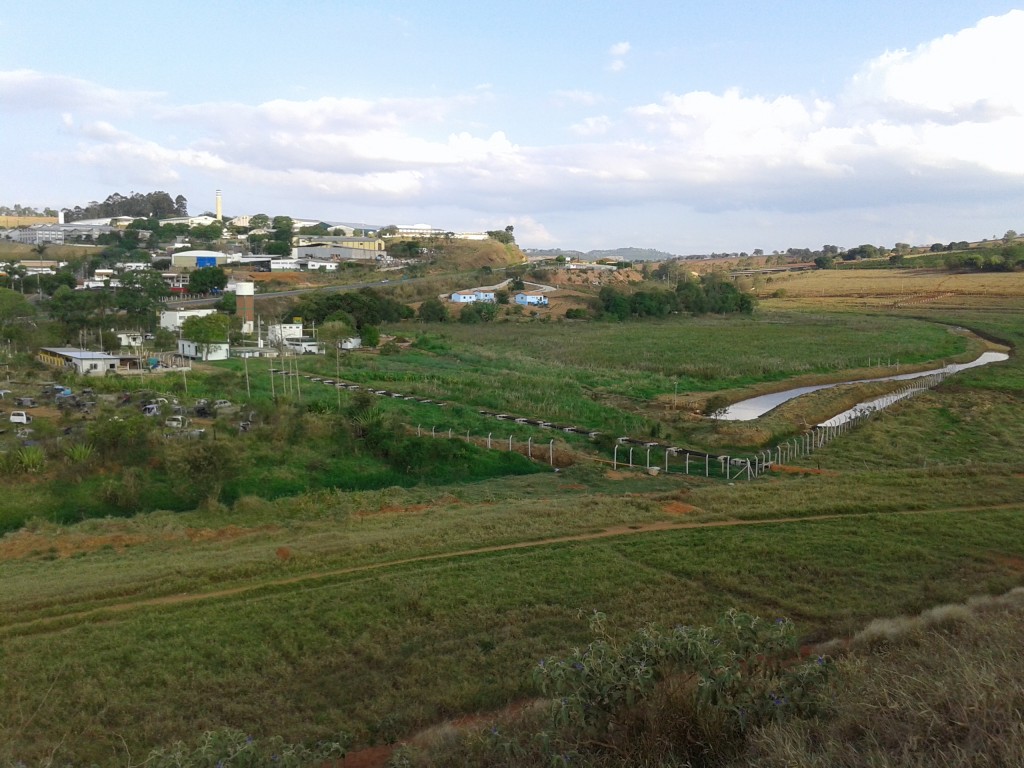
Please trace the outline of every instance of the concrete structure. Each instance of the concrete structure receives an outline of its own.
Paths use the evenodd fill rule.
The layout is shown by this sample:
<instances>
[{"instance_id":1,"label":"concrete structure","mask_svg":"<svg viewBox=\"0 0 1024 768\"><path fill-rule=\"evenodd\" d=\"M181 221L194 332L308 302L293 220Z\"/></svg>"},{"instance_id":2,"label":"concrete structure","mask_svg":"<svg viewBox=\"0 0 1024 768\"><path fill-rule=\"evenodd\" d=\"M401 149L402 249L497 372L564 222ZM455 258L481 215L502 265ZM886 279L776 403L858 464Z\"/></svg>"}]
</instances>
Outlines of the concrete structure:
<instances>
[{"instance_id":1,"label":"concrete structure","mask_svg":"<svg viewBox=\"0 0 1024 768\"><path fill-rule=\"evenodd\" d=\"M299 235L293 238L293 244L298 248L311 247L325 247L374 252L382 252L387 250L383 239L374 237L329 236Z\"/></svg>"},{"instance_id":2,"label":"concrete structure","mask_svg":"<svg viewBox=\"0 0 1024 768\"><path fill-rule=\"evenodd\" d=\"M160 313L159 324L161 328L174 332L179 332L185 320L191 317L204 317L216 313L216 310L211 308L196 308L190 309L178 308L180 309L165 310Z\"/></svg>"},{"instance_id":3,"label":"concrete structure","mask_svg":"<svg viewBox=\"0 0 1024 768\"><path fill-rule=\"evenodd\" d=\"M496 301L496 295L494 291L488 290L478 290L474 291L461 291L452 293L449 300L453 303L472 303L476 302L493 303Z\"/></svg>"},{"instance_id":4,"label":"concrete structure","mask_svg":"<svg viewBox=\"0 0 1024 768\"><path fill-rule=\"evenodd\" d=\"M300 338L303 336L303 327L301 322L296 323L283 323L271 324L267 326L268 338L269 344L278 344L286 340Z\"/></svg>"},{"instance_id":5,"label":"concrete structure","mask_svg":"<svg viewBox=\"0 0 1024 768\"><path fill-rule=\"evenodd\" d=\"M318 342L314 339L310 337L293 338L285 339L281 345L285 350L294 354L323 354L323 350Z\"/></svg>"},{"instance_id":6,"label":"concrete structure","mask_svg":"<svg viewBox=\"0 0 1024 768\"><path fill-rule=\"evenodd\" d=\"M252 282L238 282L234 284L234 290L236 297L236 306L235 313L241 318L242 324L241 331L245 334L251 334L254 328L255 320L254 302L255 284Z\"/></svg>"},{"instance_id":7,"label":"concrete structure","mask_svg":"<svg viewBox=\"0 0 1024 768\"><path fill-rule=\"evenodd\" d=\"M173 293L180 294L187 293L189 282L189 275L182 273L176 273L171 272L167 273L161 273L161 277L168 286L169 290Z\"/></svg>"},{"instance_id":8,"label":"concrete structure","mask_svg":"<svg viewBox=\"0 0 1024 768\"><path fill-rule=\"evenodd\" d=\"M340 348L344 350L351 350L361 348L361 337L356 336L343 339L340 343Z\"/></svg>"},{"instance_id":9,"label":"concrete structure","mask_svg":"<svg viewBox=\"0 0 1024 768\"><path fill-rule=\"evenodd\" d=\"M180 269L193 269L217 266L223 266L229 262L229 255L221 252L206 250L189 250L175 253L171 256L172 267Z\"/></svg>"},{"instance_id":10,"label":"concrete structure","mask_svg":"<svg viewBox=\"0 0 1024 768\"><path fill-rule=\"evenodd\" d=\"M218 189L215 194L215 217L217 222L222 222L223 218L222 213L222 192Z\"/></svg>"},{"instance_id":11,"label":"concrete structure","mask_svg":"<svg viewBox=\"0 0 1024 768\"><path fill-rule=\"evenodd\" d=\"M122 348L142 348L144 339L142 332L132 331L115 331Z\"/></svg>"},{"instance_id":12,"label":"concrete structure","mask_svg":"<svg viewBox=\"0 0 1024 768\"><path fill-rule=\"evenodd\" d=\"M299 266L304 266L307 271L323 271L328 272L333 271L337 271L340 264L336 261L328 261L317 259L298 259Z\"/></svg>"},{"instance_id":13,"label":"concrete structure","mask_svg":"<svg viewBox=\"0 0 1024 768\"><path fill-rule=\"evenodd\" d=\"M206 345L185 339L179 339L177 347L179 355L191 359L196 359L206 361L225 360L229 358L230 354L230 346L227 341L211 343Z\"/></svg>"},{"instance_id":14,"label":"concrete structure","mask_svg":"<svg viewBox=\"0 0 1024 768\"><path fill-rule=\"evenodd\" d=\"M216 216L204 215L197 216L189 216L171 217L159 220L161 225L168 224L185 224L190 227L195 226L209 226L217 221Z\"/></svg>"},{"instance_id":15,"label":"concrete structure","mask_svg":"<svg viewBox=\"0 0 1024 768\"><path fill-rule=\"evenodd\" d=\"M63 370L71 370L80 375L87 376L101 376L111 372L117 372L121 362L121 358L100 352L70 348L41 348L36 357L39 361L49 366Z\"/></svg>"},{"instance_id":16,"label":"concrete structure","mask_svg":"<svg viewBox=\"0 0 1024 768\"><path fill-rule=\"evenodd\" d=\"M516 304L523 305L548 306L548 298L545 294L536 292L520 292L515 295L514 300Z\"/></svg>"}]
</instances>

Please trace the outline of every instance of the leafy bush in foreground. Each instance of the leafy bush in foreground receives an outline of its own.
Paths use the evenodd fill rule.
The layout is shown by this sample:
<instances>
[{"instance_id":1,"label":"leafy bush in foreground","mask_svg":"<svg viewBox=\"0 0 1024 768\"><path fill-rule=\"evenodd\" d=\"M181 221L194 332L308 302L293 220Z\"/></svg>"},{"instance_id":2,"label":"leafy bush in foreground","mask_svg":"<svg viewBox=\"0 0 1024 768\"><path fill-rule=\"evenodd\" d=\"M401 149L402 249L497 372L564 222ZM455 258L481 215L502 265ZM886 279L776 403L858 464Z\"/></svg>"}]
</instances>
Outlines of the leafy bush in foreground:
<instances>
[{"instance_id":1,"label":"leafy bush in foreground","mask_svg":"<svg viewBox=\"0 0 1024 768\"><path fill-rule=\"evenodd\" d=\"M401 749L394 757L392 766L455 764L467 766L666 765L712 765L742 752L748 735L756 726L818 715L824 708L824 691L834 664L826 656L801 661L793 623L786 619L768 621L731 609L712 627L679 626L667 631L650 626L619 642L606 631L604 614L594 613L590 625L597 638L565 659L542 659L534 669L534 682L549 701L546 716L527 709L507 729L495 726L474 737L450 737L445 744L435 744L428 756Z\"/></svg>"}]
</instances>

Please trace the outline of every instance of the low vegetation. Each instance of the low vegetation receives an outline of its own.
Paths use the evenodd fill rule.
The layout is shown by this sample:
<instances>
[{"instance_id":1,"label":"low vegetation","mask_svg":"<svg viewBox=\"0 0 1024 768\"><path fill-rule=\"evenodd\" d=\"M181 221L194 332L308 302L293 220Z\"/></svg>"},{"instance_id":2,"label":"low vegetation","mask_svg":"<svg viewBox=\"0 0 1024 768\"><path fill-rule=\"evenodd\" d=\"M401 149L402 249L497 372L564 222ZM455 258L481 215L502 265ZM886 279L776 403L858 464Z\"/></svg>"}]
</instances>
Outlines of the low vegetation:
<instances>
[{"instance_id":1,"label":"low vegetation","mask_svg":"<svg viewBox=\"0 0 1024 768\"><path fill-rule=\"evenodd\" d=\"M99 419L40 409L30 439L5 434L1 546L0 764L177 765L315 763L368 747L407 742L390 755L391 765L857 765L861 755L885 766L1018 764L1022 747L1014 726L1023 671L1011 653L1020 625L1021 558L1024 554L1023 366L1018 359L964 373L875 417L851 434L753 482L614 470L600 461L606 444L580 435L556 435L568 462L560 468L471 441L426 437L431 431L542 438L553 431L479 414L485 410L590 427L614 436L656 434L699 446L760 445L801 430L794 416L759 422L742 436L700 415L707 398L873 372L974 356L985 338L1017 349L1024 338L1014 282L1014 273L940 276L950 296L903 306L899 272L821 270L776 278L752 316L673 316L639 322L385 323L381 351L301 359L283 376L280 363L229 361L184 374L95 382ZM199 420L207 438L189 443L136 413L154 398L229 398L240 408ZM14 388L36 390L48 374L14 355ZM337 389L306 377L339 379L418 398L377 397Z\"/></svg>"}]
</instances>

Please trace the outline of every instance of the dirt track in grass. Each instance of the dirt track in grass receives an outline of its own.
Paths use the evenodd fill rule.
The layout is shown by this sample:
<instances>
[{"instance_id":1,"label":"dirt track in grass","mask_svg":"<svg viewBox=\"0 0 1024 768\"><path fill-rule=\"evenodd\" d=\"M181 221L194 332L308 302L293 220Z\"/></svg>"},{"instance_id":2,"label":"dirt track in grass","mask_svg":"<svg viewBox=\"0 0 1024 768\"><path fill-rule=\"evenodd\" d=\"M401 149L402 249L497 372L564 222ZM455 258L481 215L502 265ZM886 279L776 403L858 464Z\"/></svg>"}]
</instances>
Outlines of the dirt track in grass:
<instances>
[{"instance_id":1,"label":"dirt track in grass","mask_svg":"<svg viewBox=\"0 0 1024 768\"><path fill-rule=\"evenodd\" d=\"M731 520L704 522L687 522L678 509L674 511L676 518L647 524L615 526L599 531L413 557L363 565L308 573L279 579L271 579L226 589L129 600L104 606L0 626L0 634L36 635L60 630L77 621L100 619L135 610L153 607L174 606L203 601L236 597L265 590L303 584L352 574L372 572L411 564L455 559L491 553L514 551L568 543L581 542L675 530L689 530L727 527L785 525L830 521L878 515L922 515L938 513L973 513L1022 507L1017 503L879 513L831 514L751 520Z\"/></svg>"}]
</instances>

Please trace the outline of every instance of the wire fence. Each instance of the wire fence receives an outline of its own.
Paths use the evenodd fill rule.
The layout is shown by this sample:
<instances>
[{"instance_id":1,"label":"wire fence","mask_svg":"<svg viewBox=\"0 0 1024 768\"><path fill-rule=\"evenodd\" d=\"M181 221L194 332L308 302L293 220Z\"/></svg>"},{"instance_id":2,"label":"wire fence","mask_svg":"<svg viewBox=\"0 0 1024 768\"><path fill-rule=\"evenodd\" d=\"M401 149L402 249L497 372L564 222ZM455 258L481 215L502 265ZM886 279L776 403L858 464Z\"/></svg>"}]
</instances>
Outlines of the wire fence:
<instances>
[{"instance_id":1,"label":"wire fence","mask_svg":"<svg viewBox=\"0 0 1024 768\"><path fill-rule=\"evenodd\" d=\"M773 466L787 464L806 457L860 426L890 406L936 386L946 378L947 373L941 372L914 380L902 387L881 397L862 403L808 430L802 434L750 455L713 454L685 448L665 445L656 441L645 442L631 438L621 438L614 445L610 461L602 457L589 457L595 461L610 464L613 470L624 469L643 470L650 474L679 474L727 480L752 480L770 471ZM567 466L581 457L569 445L555 438L539 439L500 434L473 435L471 431L458 432L451 428L416 425L416 435L436 438L463 439L491 450L516 451L536 461L546 462L553 467Z\"/></svg>"}]
</instances>

